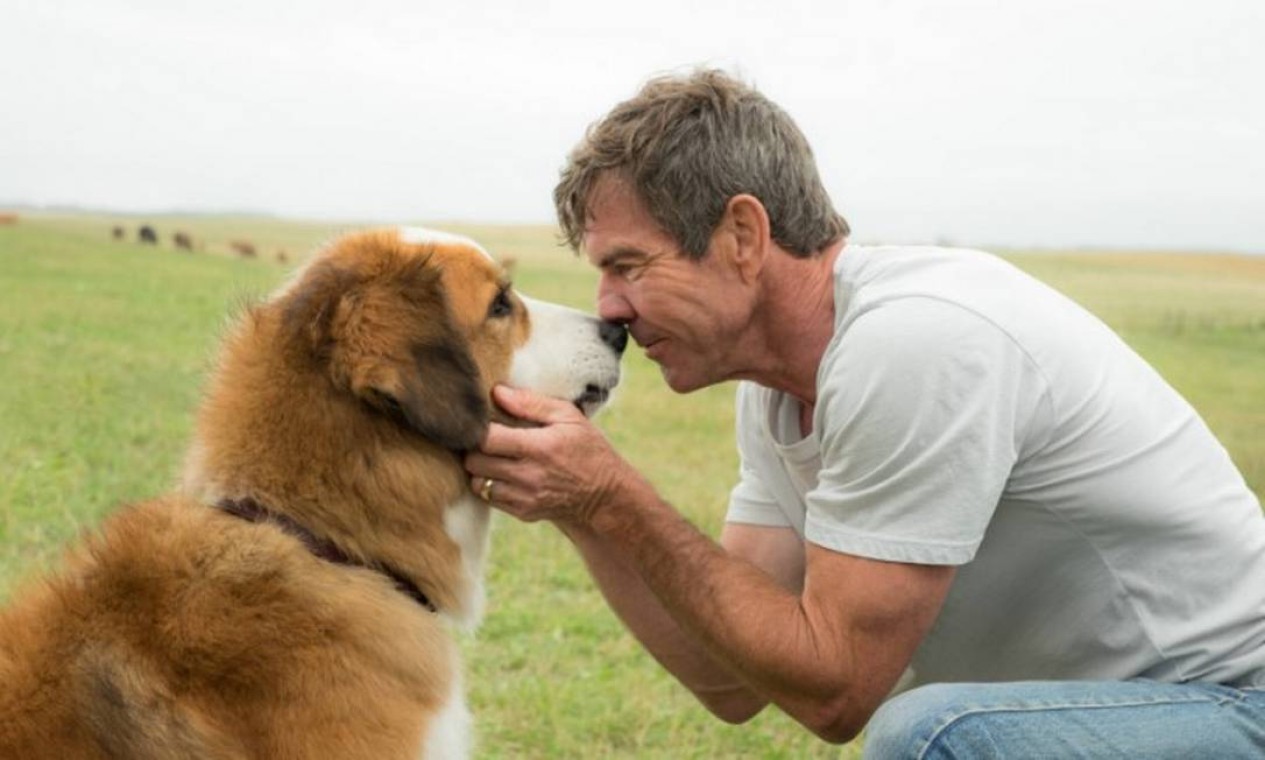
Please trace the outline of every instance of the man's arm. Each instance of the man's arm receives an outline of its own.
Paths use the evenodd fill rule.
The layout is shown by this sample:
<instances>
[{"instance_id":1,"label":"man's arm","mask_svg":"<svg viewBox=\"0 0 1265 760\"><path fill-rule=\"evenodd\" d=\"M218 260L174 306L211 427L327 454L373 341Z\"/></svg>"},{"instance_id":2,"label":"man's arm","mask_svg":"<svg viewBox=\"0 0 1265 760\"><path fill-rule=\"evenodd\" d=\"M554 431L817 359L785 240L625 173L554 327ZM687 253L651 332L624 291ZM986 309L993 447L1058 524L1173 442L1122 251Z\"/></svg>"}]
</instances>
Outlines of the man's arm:
<instances>
[{"instance_id":1,"label":"man's arm","mask_svg":"<svg viewBox=\"0 0 1265 760\"><path fill-rule=\"evenodd\" d=\"M695 637L685 632L667 612L636 570L603 536L586 527L563 524L559 525L577 547L609 605L650 654L685 686L716 716L730 723L744 722L759 712L768 702L709 654ZM802 542L790 529L730 524L723 529L720 545L730 556L750 562L788 590L798 593L803 585L804 549Z\"/></svg>"},{"instance_id":2,"label":"man's arm","mask_svg":"<svg viewBox=\"0 0 1265 760\"><path fill-rule=\"evenodd\" d=\"M741 679L753 692L775 704L823 739L840 742L854 738L897 682L938 613L954 574L952 567L922 566L869 560L807 545L804 589L799 595L782 587L753 565L729 556L660 500L643 495L614 502L611 509L600 511L593 530L630 561L672 618L699 641L704 650Z\"/></svg>"},{"instance_id":3,"label":"man's arm","mask_svg":"<svg viewBox=\"0 0 1265 760\"><path fill-rule=\"evenodd\" d=\"M732 555L700 533L659 497L647 481L612 450L600 433L570 405L522 392L507 393L498 387L498 400L511 413L543 424L540 428L514 429L493 425L480 452L467 457L466 464L477 484L484 476L496 479L496 502L501 509L524 520L551 519L575 538L585 553L603 553L599 566L635 576L678 629L655 657L670 654L673 663L692 661L689 652L703 652L714 664L703 673L687 672L704 691L718 687L734 700L733 682L716 677L727 670L756 697L748 706L769 700L824 739L845 742L857 734L898 679L936 617L953 577L953 568L873 561L807 545L802 590L788 589L755 564ZM672 649L682 642L693 648Z\"/></svg>"}]
</instances>

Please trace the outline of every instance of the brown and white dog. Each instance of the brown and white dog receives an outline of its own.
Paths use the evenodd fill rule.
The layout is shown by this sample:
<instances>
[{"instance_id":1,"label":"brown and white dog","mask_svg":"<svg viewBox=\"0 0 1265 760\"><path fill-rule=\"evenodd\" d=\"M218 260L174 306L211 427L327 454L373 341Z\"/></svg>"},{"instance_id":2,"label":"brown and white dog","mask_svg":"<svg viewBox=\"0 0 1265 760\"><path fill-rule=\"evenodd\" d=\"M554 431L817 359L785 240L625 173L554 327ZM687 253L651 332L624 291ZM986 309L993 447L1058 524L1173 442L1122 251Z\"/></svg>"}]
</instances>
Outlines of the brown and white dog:
<instances>
[{"instance_id":1,"label":"brown and white dog","mask_svg":"<svg viewBox=\"0 0 1265 760\"><path fill-rule=\"evenodd\" d=\"M498 414L488 398L491 386L503 381L574 401L591 415L617 382L625 331L584 314L517 296L494 260L470 240L421 230L381 230L350 235L332 244L271 298L250 310L228 335L202 407L180 492L119 510L78 550L58 575L27 590L0 617L0 758L374 758L463 757L470 752L470 729L452 626L472 627L479 619L490 507L470 494L460 459Z\"/></svg>"}]
</instances>

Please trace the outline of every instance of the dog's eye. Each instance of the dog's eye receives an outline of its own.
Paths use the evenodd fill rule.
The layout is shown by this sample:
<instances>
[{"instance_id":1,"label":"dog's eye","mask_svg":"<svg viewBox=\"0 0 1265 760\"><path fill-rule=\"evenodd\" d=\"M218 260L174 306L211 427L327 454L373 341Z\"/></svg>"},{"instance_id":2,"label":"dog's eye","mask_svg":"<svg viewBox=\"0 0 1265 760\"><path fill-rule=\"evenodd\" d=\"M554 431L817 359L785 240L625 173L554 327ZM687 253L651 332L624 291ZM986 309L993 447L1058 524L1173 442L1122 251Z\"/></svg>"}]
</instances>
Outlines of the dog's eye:
<instances>
[{"instance_id":1,"label":"dog's eye","mask_svg":"<svg viewBox=\"0 0 1265 760\"><path fill-rule=\"evenodd\" d=\"M513 314L513 303L509 297L507 288L500 291L490 305L488 313L490 318L503 318Z\"/></svg>"}]
</instances>

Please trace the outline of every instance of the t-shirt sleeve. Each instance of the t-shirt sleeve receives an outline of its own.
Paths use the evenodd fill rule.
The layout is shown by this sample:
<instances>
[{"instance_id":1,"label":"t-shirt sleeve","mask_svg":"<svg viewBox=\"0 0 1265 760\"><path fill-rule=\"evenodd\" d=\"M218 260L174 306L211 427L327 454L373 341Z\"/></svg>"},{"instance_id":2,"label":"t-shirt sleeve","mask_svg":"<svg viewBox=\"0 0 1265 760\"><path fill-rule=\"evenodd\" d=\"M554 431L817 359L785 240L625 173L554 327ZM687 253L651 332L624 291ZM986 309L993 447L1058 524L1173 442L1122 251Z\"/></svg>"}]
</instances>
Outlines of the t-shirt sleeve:
<instances>
[{"instance_id":1,"label":"t-shirt sleeve","mask_svg":"<svg viewBox=\"0 0 1265 760\"><path fill-rule=\"evenodd\" d=\"M764 407L759 403L758 390L748 382L739 383L736 395L736 422L735 426L739 458L739 480L731 492L726 522L775 527L791 527L791 522L760 475L755 464L757 458L769 456L768 452L760 451L758 417Z\"/></svg>"},{"instance_id":2,"label":"t-shirt sleeve","mask_svg":"<svg viewBox=\"0 0 1265 760\"><path fill-rule=\"evenodd\" d=\"M820 432L822 467L816 488L808 494L805 538L832 550L883 560L928 564L960 565L972 560L1016 461L1023 430L1040 393L1041 382L1030 359L1010 337L986 319L962 307L928 297L911 297L880 304L855 317L824 357L814 422Z\"/></svg>"}]
</instances>

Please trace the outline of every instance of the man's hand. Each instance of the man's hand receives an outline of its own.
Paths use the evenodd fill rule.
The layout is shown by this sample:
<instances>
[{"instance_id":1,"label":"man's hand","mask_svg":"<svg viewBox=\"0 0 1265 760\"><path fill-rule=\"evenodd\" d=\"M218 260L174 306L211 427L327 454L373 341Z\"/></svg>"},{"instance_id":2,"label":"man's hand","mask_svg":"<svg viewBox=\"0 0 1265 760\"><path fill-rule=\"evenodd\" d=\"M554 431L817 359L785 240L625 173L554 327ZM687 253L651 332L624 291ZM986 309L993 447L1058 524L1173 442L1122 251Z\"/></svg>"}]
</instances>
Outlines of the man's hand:
<instances>
[{"instance_id":1,"label":"man's hand","mask_svg":"<svg viewBox=\"0 0 1265 760\"><path fill-rule=\"evenodd\" d=\"M515 428L493 423L478 450L467 455L464 464L471 476L471 488L478 495L488 477L494 481L491 498L494 505L522 521L546 520L575 525L589 525L600 509L613 500L621 487L641 479L639 475L612 448L600 431L572 403L501 385L494 388L493 397L497 404L512 416L535 423L541 427Z\"/></svg>"}]
</instances>

